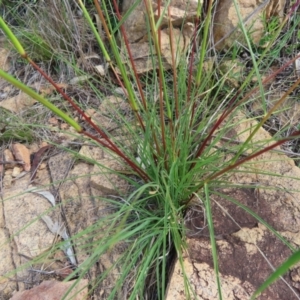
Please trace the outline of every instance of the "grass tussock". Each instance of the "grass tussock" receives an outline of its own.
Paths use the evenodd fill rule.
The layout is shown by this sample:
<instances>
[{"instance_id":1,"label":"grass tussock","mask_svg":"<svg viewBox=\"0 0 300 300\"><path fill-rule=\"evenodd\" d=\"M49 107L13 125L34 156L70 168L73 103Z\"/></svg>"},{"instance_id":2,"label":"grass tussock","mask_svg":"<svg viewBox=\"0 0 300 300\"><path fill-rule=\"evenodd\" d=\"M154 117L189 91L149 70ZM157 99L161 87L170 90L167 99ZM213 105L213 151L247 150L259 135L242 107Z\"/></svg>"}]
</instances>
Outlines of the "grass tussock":
<instances>
[{"instance_id":1,"label":"grass tussock","mask_svg":"<svg viewBox=\"0 0 300 300\"><path fill-rule=\"evenodd\" d=\"M107 195L97 198L106 203L110 213L100 218L93 224L70 236L68 240L55 244L46 256L70 244L77 249L75 254L89 253L66 279L76 278L77 282L90 274L103 258L121 249L104 271L96 273L89 283L90 296L99 294L103 284L110 282L110 288L105 293L107 299L120 299L124 294L126 299L165 299L170 276L169 267L177 258L181 266L186 298L191 299L196 295L185 271L183 255L186 249L186 229L184 225L187 211L196 204L192 201L197 196L197 206L205 211L219 298L222 294L215 231L215 222L212 210L212 195L237 186L243 188L252 186L232 182L231 177L234 172L275 175L252 167L252 160L283 144L287 148L297 145L300 133L297 125L288 124L279 129L270 126L289 96L295 94L299 85L299 78L293 78L274 102L270 101L271 88L280 81L279 76L297 60L297 54L293 42L299 18L295 13L296 5L292 6L281 23L276 19L266 25L267 37L258 46L253 43L249 29L242 21L236 1L235 3L245 44L237 44L223 52L215 49L212 37L212 27L215 7L210 0L204 12L199 5L191 31L190 42L183 52L178 51L181 38L176 39L175 31L183 32L185 23L178 29L169 21L163 26L168 27L171 67L166 67L166 57L162 46L165 27L159 25L163 18L170 15L170 7L155 13L149 1L144 1L145 26L147 33L144 38L149 47L151 70L140 75L133 53L133 49L127 37L124 22L135 11L121 12L117 3L103 0L99 6L98 0L85 6L81 1L76 2L66 1L40 2L29 6L19 16L17 8L11 6L7 16L13 16L14 21L8 27L2 19L0 25L10 42L30 67L30 72L36 72L55 87L58 99L47 99L34 91L25 80L24 84L1 70L0 75L9 82L34 98L77 131L80 145L87 141L93 146L101 147L123 166L122 170L108 170L128 182L129 188L116 197ZM234 203L262 223L294 253L258 290L256 295L280 276L299 259L299 252L282 236L256 213L242 204ZM112 104L105 116L117 125L119 135L114 133L87 113L88 108L99 108L108 94L121 98L128 106L116 109ZM101 52L100 60L107 72L105 78L96 74L92 63L87 61L87 55ZM81 75L88 75L90 79L66 91L57 84ZM269 130L274 137L258 141L254 138L263 127ZM248 120L254 121L251 127L232 135L234 129ZM34 125L25 125L33 130L44 125L41 120ZM99 22L91 17L95 12L103 27L103 32L98 29ZM289 53L286 62L282 62L283 53ZM41 62L47 62L48 69L40 67ZM35 259L36 263L45 260L43 256ZM100 169L102 161L93 161ZM86 94L80 96L79 91L85 90ZM28 21L24 27L24 14ZM66 147L68 151L74 153L73 149Z\"/></svg>"}]
</instances>

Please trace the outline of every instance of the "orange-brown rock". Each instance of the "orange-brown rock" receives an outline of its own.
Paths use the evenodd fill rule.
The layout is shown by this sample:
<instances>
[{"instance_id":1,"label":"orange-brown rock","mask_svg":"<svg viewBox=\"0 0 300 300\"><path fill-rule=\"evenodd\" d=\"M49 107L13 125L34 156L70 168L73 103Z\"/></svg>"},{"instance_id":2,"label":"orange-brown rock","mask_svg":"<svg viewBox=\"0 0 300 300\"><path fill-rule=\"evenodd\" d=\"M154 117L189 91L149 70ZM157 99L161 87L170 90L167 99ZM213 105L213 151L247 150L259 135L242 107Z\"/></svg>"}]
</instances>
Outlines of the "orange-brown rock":
<instances>
[{"instance_id":1,"label":"orange-brown rock","mask_svg":"<svg viewBox=\"0 0 300 300\"><path fill-rule=\"evenodd\" d=\"M23 169L26 171L30 171L31 166L30 161L30 155L29 151L25 145L17 143L15 144L13 144L12 148L15 159L24 162Z\"/></svg>"},{"instance_id":2,"label":"orange-brown rock","mask_svg":"<svg viewBox=\"0 0 300 300\"><path fill-rule=\"evenodd\" d=\"M63 299L65 294L67 293L70 288L72 289L71 291L65 299L82 300L87 299L88 292L87 285L87 280L81 280L72 288L74 281L66 282L61 282L52 280L54 281L43 281L40 285L29 290L27 290L20 292L16 292L10 300L39 300L46 299L50 300Z\"/></svg>"}]
</instances>

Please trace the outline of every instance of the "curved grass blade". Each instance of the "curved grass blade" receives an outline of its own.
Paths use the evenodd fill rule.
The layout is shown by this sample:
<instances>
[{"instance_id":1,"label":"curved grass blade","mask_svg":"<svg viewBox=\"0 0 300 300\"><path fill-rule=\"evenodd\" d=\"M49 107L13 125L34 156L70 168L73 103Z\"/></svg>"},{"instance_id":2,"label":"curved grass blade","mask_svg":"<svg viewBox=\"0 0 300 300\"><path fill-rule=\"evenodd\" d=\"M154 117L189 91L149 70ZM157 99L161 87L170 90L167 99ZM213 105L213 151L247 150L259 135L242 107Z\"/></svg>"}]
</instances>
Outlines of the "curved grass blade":
<instances>
[{"instance_id":1,"label":"curved grass blade","mask_svg":"<svg viewBox=\"0 0 300 300\"><path fill-rule=\"evenodd\" d=\"M41 103L43 105L49 109L54 113L60 117L67 123L71 126L78 132L82 132L82 129L80 125L72 118L58 108L50 102L24 84L16 79L12 76L8 74L4 71L0 69L0 76L25 93Z\"/></svg>"},{"instance_id":2,"label":"curved grass blade","mask_svg":"<svg viewBox=\"0 0 300 300\"><path fill-rule=\"evenodd\" d=\"M256 290L250 299L251 300L253 300L261 293L273 283L283 275L294 265L300 261L300 250L299 250L293 254L280 266L270 275L268 279L266 279L264 283Z\"/></svg>"},{"instance_id":3,"label":"curved grass blade","mask_svg":"<svg viewBox=\"0 0 300 300\"><path fill-rule=\"evenodd\" d=\"M220 279L219 272L218 259L217 254L216 241L214 233L213 220L209 195L209 191L207 183L205 183L204 185L205 199L205 203L204 201L206 211L206 215L208 224L209 231L211 244L211 248L215 272L218 291L219 300L222 300L222 292Z\"/></svg>"}]
</instances>

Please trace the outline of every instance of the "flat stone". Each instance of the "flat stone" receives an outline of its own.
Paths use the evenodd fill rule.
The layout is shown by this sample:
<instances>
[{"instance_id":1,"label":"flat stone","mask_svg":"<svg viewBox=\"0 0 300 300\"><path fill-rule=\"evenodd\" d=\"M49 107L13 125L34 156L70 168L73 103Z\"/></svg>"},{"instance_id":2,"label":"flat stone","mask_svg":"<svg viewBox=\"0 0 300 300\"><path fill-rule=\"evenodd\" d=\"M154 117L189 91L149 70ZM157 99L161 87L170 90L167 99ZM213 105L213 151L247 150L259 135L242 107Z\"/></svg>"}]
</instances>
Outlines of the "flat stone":
<instances>
[{"instance_id":1,"label":"flat stone","mask_svg":"<svg viewBox=\"0 0 300 300\"><path fill-rule=\"evenodd\" d=\"M119 162L114 159L107 159L99 162L99 165L95 165L91 174L91 186L96 189L100 190L104 193L110 195L121 195L125 193L128 189L128 182L115 172L113 171L120 171L125 168Z\"/></svg>"},{"instance_id":2,"label":"flat stone","mask_svg":"<svg viewBox=\"0 0 300 300\"><path fill-rule=\"evenodd\" d=\"M11 187L12 183L12 170L10 169L8 170L6 170L4 174L3 181L3 188L8 189Z\"/></svg>"},{"instance_id":3,"label":"flat stone","mask_svg":"<svg viewBox=\"0 0 300 300\"><path fill-rule=\"evenodd\" d=\"M60 299L73 300L80 300L87 299L88 293L88 279L80 279L73 288L72 286L76 281L65 282L61 282L53 280L54 281L44 281L38 286L31 289L20 292L15 293L10 300L56 300ZM65 299L64 296L70 289L71 288L70 292Z\"/></svg>"},{"instance_id":4,"label":"flat stone","mask_svg":"<svg viewBox=\"0 0 300 300\"><path fill-rule=\"evenodd\" d=\"M12 153L9 149L5 149L3 153L4 155L4 161L6 162L10 161L14 161L14 157ZM6 164L4 165L5 169L9 169L13 168L15 164L13 163L9 163L11 164Z\"/></svg>"},{"instance_id":5,"label":"flat stone","mask_svg":"<svg viewBox=\"0 0 300 300\"><path fill-rule=\"evenodd\" d=\"M42 220L36 218L52 208L51 204L43 197L34 193L25 193L23 188L19 189L15 187L5 192L4 197L4 211L6 226L16 245L18 253L23 254L29 257L35 257L52 247L55 235L51 233L46 225ZM52 219L58 219L58 215L57 217L52 217ZM55 213L52 211L51 216Z\"/></svg>"},{"instance_id":6,"label":"flat stone","mask_svg":"<svg viewBox=\"0 0 300 300\"><path fill-rule=\"evenodd\" d=\"M226 49L230 49L234 44L238 43L247 46L247 43L239 27L239 19L233 0L222 0L217 3L216 13L214 17L214 22L213 33L215 46L217 50ZM246 27L250 32L251 40L254 44L258 45L266 29L264 28L263 17L268 21L274 16L279 17L279 21L283 19L284 8L286 0L273 1L265 2L268 4L260 6L263 1L247 0L238 0L238 4L241 16L244 21Z\"/></svg>"},{"instance_id":7,"label":"flat stone","mask_svg":"<svg viewBox=\"0 0 300 300\"><path fill-rule=\"evenodd\" d=\"M10 67L9 60L9 50L8 50L4 48L3 48L1 49L0 50L0 69L5 70L3 71L8 71Z\"/></svg>"},{"instance_id":8,"label":"flat stone","mask_svg":"<svg viewBox=\"0 0 300 300\"><path fill-rule=\"evenodd\" d=\"M22 167L17 166L13 168L12 177L16 177L21 173L22 169Z\"/></svg>"},{"instance_id":9,"label":"flat stone","mask_svg":"<svg viewBox=\"0 0 300 300\"><path fill-rule=\"evenodd\" d=\"M3 227L1 220L0 221L0 246L1 244L0 251L0 299L8 299L14 290L15 291L17 288L17 283L9 279L15 277L12 273L9 277L4 275L7 274L15 269L14 263L12 259L12 257L13 257L11 252L12 250L11 246L9 242L9 238L7 235L6 231Z\"/></svg>"},{"instance_id":10,"label":"flat stone","mask_svg":"<svg viewBox=\"0 0 300 300\"><path fill-rule=\"evenodd\" d=\"M0 107L2 107L12 112L17 113L18 113L29 107L31 107L34 103L38 102L26 94L22 92L21 91L18 95L4 100L0 102Z\"/></svg>"},{"instance_id":11,"label":"flat stone","mask_svg":"<svg viewBox=\"0 0 300 300\"><path fill-rule=\"evenodd\" d=\"M13 144L12 147L13 153L16 159L24 162L23 169L28 172L31 168L30 159L30 153L28 149L23 144L15 143L17 144Z\"/></svg>"}]
</instances>

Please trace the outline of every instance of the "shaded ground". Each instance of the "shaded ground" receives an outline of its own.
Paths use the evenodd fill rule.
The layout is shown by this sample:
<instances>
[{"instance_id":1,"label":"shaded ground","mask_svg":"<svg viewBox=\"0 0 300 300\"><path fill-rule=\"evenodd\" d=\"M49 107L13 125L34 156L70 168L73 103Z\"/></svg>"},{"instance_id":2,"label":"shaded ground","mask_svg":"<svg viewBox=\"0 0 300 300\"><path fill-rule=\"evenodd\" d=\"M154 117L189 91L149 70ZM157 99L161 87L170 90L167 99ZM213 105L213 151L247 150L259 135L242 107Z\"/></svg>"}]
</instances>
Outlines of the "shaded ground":
<instances>
[{"instance_id":1,"label":"shaded ground","mask_svg":"<svg viewBox=\"0 0 300 300\"><path fill-rule=\"evenodd\" d=\"M300 200L299 186L300 171L292 159L288 158L281 152L271 152L262 155L249 165L244 165L242 173L236 172L230 177L233 183L251 185L255 188L229 188L215 191L221 195L212 195L212 213L214 217L214 225L217 242L219 264L224 299L248 299L255 290L272 272L272 268L276 268L292 254L291 250L286 246L260 222L230 200L240 203L254 212L290 242L293 247L298 248L300 244L299 234L300 222L300 216L299 212ZM201 299L217 299L217 287L215 282L209 234L204 211L200 200L196 198L193 201L193 207L187 212L186 219L188 242L187 257L185 261L192 284ZM299 267L296 266L283 277L263 293L258 299L299 299ZM184 296L180 296L184 288L180 285L176 276L183 276L177 272L175 266L175 278L171 279L169 299L184 299ZM268 133L262 129L257 134L255 140L264 140L268 139ZM254 121L246 121L235 127L236 132L242 131ZM282 175L279 177L262 174L266 171L275 174Z\"/></svg>"}]
</instances>

